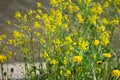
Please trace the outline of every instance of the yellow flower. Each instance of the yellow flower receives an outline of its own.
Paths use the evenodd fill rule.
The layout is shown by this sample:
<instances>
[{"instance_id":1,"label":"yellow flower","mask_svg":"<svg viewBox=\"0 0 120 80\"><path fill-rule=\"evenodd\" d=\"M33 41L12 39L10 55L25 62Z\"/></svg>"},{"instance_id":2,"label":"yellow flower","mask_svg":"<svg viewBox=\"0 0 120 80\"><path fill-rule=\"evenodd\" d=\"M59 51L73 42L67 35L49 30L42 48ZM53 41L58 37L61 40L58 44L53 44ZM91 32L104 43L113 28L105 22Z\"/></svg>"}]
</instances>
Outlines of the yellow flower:
<instances>
[{"instance_id":1,"label":"yellow flower","mask_svg":"<svg viewBox=\"0 0 120 80\"><path fill-rule=\"evenodd\" d=\"M104 7L109 7L109 3L110 2L106 1L105 0Z\"/></svg>"},{"instance_id":2,"label":"yellow flower","mask_svg":"<svg viewBox=\"0 0 120 80\"><path fill-rule=\"evenodd\" d=\"M74 12L79 11L79 7L75 5L70 4L68 7L69 13L73 13Z\"/></svg>"},{"instance_id":3,"label":"yellow flower","mask_svg":"<svg viewBox=\"0 0 120 80\"><path fill-rule=\"evenodd\" d=\"M45 51L43 57L44 55L44 57L48 62L50 59L49 54Z\"/></svg>"},{"instance_id":4,"label":"yellow flower","mask_svg":"<svg viewBox=\"0 0 120 80\"><path fill-rule=\"evenodd\" d=\"M101 32L105 31L105 27L102 25L103 26L98 26L97 28L98 32Z\"/></svg>"},{"instance_id":5,"label":"yellow flower","mask_svg":"<svg viewBox=\"0 0 120 80\"><path fill-rule=\"evenodd\" d=\"M111 75L115 77L120 77L120 70L116 69L112 71Z\"/></svg>"},{"instance_id":6,"label":"yellow flower","mask_svg":"<svg viewBox=\"0 0 120 80\"><path fill-rule=\"evenodd\" d=\"M70 37L72 36L67 36L66 35L64 44L68 44L73 42L72 38Z\"/></svg>"},{"instance_id":7,"label":"yellow flower","mask_svg":"<svg viewBox=\"0 0 120 80\"><path fill-rule=\"evenodd\" d=\"M58 6L58 4L57 0L50 0L50 4L53 6Z\"/></svg>"},{"instance_id":8,"label":"yellow flower","mask_svg":"<svg viewBox=\"0 0 120 80\"><path fill-rule=\"evenodd\" d=\"M102 23L106 25L109 24L108 20L105 18L103 18L102 21Z\"/></svg>"},{"instance_id":9,"label":"yellow flower","mask_svg":"<svg viewBox=\"0 0 120 80\"><path fill-rule=\"evenodd\" d=\"M40 15L38 14L36 14L35 18L40 20Z\"/></svg>"},{"instance_id":10,"label":"yellow flower","mask_svg":"<svg viewBox=\"0 0 120 80\"><path fill-rule=\"evenodd\" d=\"M35 21L34 23L34 27L37 28L41 27L40 26L40 24L39 23Z\"/></svg>"},{"instance_id":11,"label":"yellow flower","mask_svg":"<svg viewBox=\"0 0 120 80\"><path fill-rule=\"evenodd\" d=\"M41 6L41 3L39 2L36 3L38 8L42 7Z\"/></svg>"},{"instance_id":12,"label":"yellow flower","mask_svg":"<svg viewBox=\"0 0 120 80\"><path fill-rule=\"evenodd\" d=\"M93 3L93 5L91 9L91 13L100 15L102 12L102 5L101 7L100 3Z\"/></svg>"},{"instance_id":13,"label":"yellow flower","mask_svg":"<svg viewBox=\"0 0 120 80\"><path fill-rule=\"evenodd\" d=\"M21 16L20 12L18 10L15 14L15 18L20 18Z\"/></svg>"},{"instance_id":14,"label":"yellow flower","mask_svg":"<svg viewBox=\"0 0 120 80\"><path fill-rule=\"evenodd\" d=\"M111 54L109 53L104 53L103 56L107 58L111 58Z\"/></svg>"},{"instance_id":15,"label":"yellow flower","mask_svg":"<svg viewBox=\"0 0 120 80\"><path fill-rule=\"evenodd\" d=\"M58 39L57 39L53 42L57 45L60 45L61 43L62 42Z\"/></svg>"},{"instance_id":16,"label":"yellow flower","mask_svg":"<svg viewBox=\"0 0 120 80\"><path fill-rule=\"evenodd\" d=\"M0 38L0 42L1 40L6 38L6 35L1 35Z\"/></svg>"},{"instance_id":17,"label":"yellow flower","mask_svg":"<svg viewBox=\"0 0 120 80\"><path fill-rule=\"evenodd\" d=\"M13 52L9 51L7 54L8 58L12 58L12 56Z\"/></svg>"},{"instance_id":18,"label":"yellow flower","mask_svg":"<svg viewBox=\"0 0 120 80\"><path fill-rule=\"evenodd\" d=\"M63 64L66 65L67 63L67 59L68 58L64 57Z\"/></svg>"},{"instance_id":19,"label":"yellow flower","mask_svg":"<svg viewBox=\"0 0 120 80\"><path fill-rule=\"evenodd\" d=\"M28 12L28 15L32 15L33 13L32 9L31 11L30 9Z\"/></svg>"},{"instance_id":20,"label":"yellow flower","mask_svg":"<svg viewBox=\"0 0 120 80\"><path fill-rule=\"evenodd\" d=\"M17 32L19 31L14 30L13 35L15 39L17 39L21 37L24 37L24 34Z\"/></svg>"},{"instance_id":21,"label":"yellow flower","mask_svg":"<svg viewBox=\"0 0 120 80\"><path fill-rule=\"evenodd\" d=\"M66 70L66 76L70 76L71 75L71 71L70 70Z\"/></svg>"},{"instance_id":22,"label":"yellow flower","mask_svg":"<svg viewBox=\"0 0 120 80\"><path fill-rule=\"evenodd\" d=\"M24 14L23 17L23 19L26 23L27 19L27 14Z\"/></svg>"},{"instance_id":23,"label":"yellow flower","mask_svg":"<svg viewBox=\"0 0 120 80\"><path fill-rule=\"evenodd\" d=\"M81 36L78 40L78 44L80 49L86 51L88 47L88 42L83 40L83 38Z\"/></svg>"},{"instance_id":24,"label":"yellow flower","mask_svg":"<svg viewBox=\"0 0 120 80\"><path fill-rule=\"evenodd\" d=\"M51 64L55 65L56 64L59 62L54 59L52 61L51 59Z\"/></svg>"},{"instance_id":25,"label":"yellow flower","mask_svg":"<svg viewBox=\"0 0 120 80\"><path fill-rule=\"evenodd\" d=\"M96 24L96 22L99 17L96 15L92 15L94 16L90 16L89 15L88 20L90 23L91 24Z\"/></svg>"},{"instance_id":26,"label":"yellow flower","mask_svg":"<svg viewBox=\"0 0 120 80\"><path fill-rule=\"evenodd\" d=\"M86 5L87 6L90 4L91 0L84 0L84 2Z\"/></svg>"},{"instance_id":27,"label":"yellow flower","mask_svg":"<svg viewBox=\"0 0 120 80\"><path fill-rule=\"evenodd\" d=\"M95 46L99 45L99 40L94 40L93 43Z\"/></svg>"},{"instance_id":28,"label":"yellow flower","mask_svg":"<svg viewBox=\"0 0 120 80\"><path fill-rule=\"evenodd\" d=\"M101 40L101 44L105 46L109 43L109 36L108 32L104 31L106 32L101 33L100 38Z\"/></svg>"},{"instance_id":29,"label":"yellow flower","mask_svg":"<svg viewBox=\"0 0 120 80\"><path fill-rule=\"evenodd\" d=\"M7 20L7 24L10 25L11 24L10 20Z\"/></svg>"},{"instance_id":30,"label":"yellow flower","mask_svg":"<svg viewBox=\"0 0 120 80\"><path fill-rule=\"evenodd\" d=\"M74 56L73 58L73 62L81 62L82 60L82 56Z\"/></svg>"},{"instance_id":31,"label":"yellow flower","mask_svg":"<svg viewBox=\"0 0 120 80\"><path fill-rule=\"evenodd\" d=\"M78 23L83 23L84 21L81 15L81 14L78 13L76 16L78 21L80 22Z\"/></svg>"},{"instance_id":32,"label":"yellow flower","mask_svg":"<svg viewBox=\"0 0 120 80\"><path fill-rule=\"evenodd\" d=\"M110 24L113 25L118 25L119 23L119 19L114 19L110 21Z\"/></svg>"},{"instance_id":33,"label":"yellow flower","mask_svg":"<svg viewBox=\"0 0 120 80\"><path fill-rule=\"evenodd\" d=\"M2 55L0 55L0 61L1 63L5 61L6 60L6 56Z\"/></svg>"}]
</instances>

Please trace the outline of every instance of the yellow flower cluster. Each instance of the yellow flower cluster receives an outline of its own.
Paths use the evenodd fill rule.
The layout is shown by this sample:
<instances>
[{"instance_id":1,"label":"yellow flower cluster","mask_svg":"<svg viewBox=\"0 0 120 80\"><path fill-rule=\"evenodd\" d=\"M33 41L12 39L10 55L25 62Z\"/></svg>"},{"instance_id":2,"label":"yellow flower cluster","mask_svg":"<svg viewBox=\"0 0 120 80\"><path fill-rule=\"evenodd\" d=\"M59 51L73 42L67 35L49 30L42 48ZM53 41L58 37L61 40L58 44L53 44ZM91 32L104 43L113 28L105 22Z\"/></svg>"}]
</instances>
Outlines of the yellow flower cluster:
<instances>
[{"instance_id":1,"label":"yellow flower cluster","mask_svg":"<svg viewBox=\"0 0 120 80\"><path fill-rule=\"evenodd\" d=\"M120 70L116 69L112 71L111 74L112 76L116 77L120 77Z\"/></svg>"},{"instance_id":2,"label":"yellow flower cluster","mask_svg":"<svg viewBox=\"0 0 120 80\"><path fill-rule=\"evenodd\" d=\"M80 49L84 51L86 51L89 45L87 41L84 41L82 37L80 39L79 37L78 44Z\"/></svg>"},{"instance_id":3,"label":"yellow flower cluster","mask_svg":"<svg viewBox=\"0 0 120 80\"><path fill-rule=\"evenodd\" d=\"M50 0L50 4L53 6L57 6L62 2L65 0Z\"/></svg>"},{"instance_id":4,"label":"yellow flower cluster","mask_svg":"<svg viewBox=\"0 0 120 80\"><path fill-rule=\"evenodd\" d=\"M116 27L118 26L119 22L119 18L117 13L118 9L117 9L119 2L118 0L101 0L100 2L89 0L50 0L50 4L51 6L49 10L48 10L40 4L42 3L37 2L37 8L34 10L28 10L26 14L21 14L18 10L15 14L15 18L22 24L16 25L17 29L13 31L13 38L8 40L7 44L10 45L14 44L18 46L20 51L27 60L28 57L28 61L29 63L29 59L34 60L34 55L38 54L40 58L39 57L40 61L45 60L46 64L46 72L51 74L48 74L47 79L49 75L50 75L50 80L53 79L58 79L59 75L59 79L66 80L70 80L68 79L75 80L73 79L78 80L83 78L87 80L86 76L93 76L90 74L85 74L88 73L92 73L89 71L94 71L95 74L98 73L96 70L99 68L99 73L101 76L100 70L106 73L104 69L110 69L111 71L111 66L110 68L105 68L105 66L97 65L103 63L107 67L107 63L111 60L107 60L107 58L111 59L112 57L111 53L103 53L106 51L110 51L108 45L109 44ZM111 72L113 76L119 76L119 70L115 70ZM13 53L12 52L8 52L8 56L11 57ZM2 43L3 36L0 36L0 40ZM98 79L99 80L99 75L94 75L96 76L96 80ZM4 60L1 57L1 61ZM104 61L103 59L105 59L105 63ZM94 68L93 66L94 63ZM81 76L82 73L82 78Z\"/></svg>"},{"instance_id":5,"label":"yellow flower cluster","mask_svg":"<svg viewBox=\"0 0 120 80\"><path fill-rule=\"evenodd\" d=\"M107 58L111 58L111 54L109 53L104 53L103 56Z\"/></svg>"},{"instance_id":6,"label":"yellow flower cluster","mask_svg":"<svg viewBox=\"0 0 120 80\"><path fill-rule=\"evenodd\" d=\"M74 56L73 58L73 62L81 62L82 60L82 56Z\"/></svg>"},{"instance_id":7,"label":"yellow flower cluster","mask_svg":"<svg viewBox=\"0 0 120 80\"><path fill-rule=\"evenodd\" d=\"M21 16L21 14L18 10L15 14L15 18L20 18Z\"/></svg>"},{"instance_id":8,"label":"yellow flower cluster","mask_svg":"<svg viewBox=\"0 0 120 80\"><path fill-rule=\"evenodd\" d=\"M102 12L102 5L101 7L100 3L93 3L93 5L91 9L91 13L98 15L100 15Z\"/></svg>"},{"instance_id":9,"label":"yellow flower cluster","mask_svg":"<svg viewBox=\"0 0 120 80\"><path fill-rule=\"evenodd\" d=\"M109 36L108 32L104 31L105 32L101 33L100 38L101 40L101 44L106 46L109 42Z\"/></svg>"},{"instance_id":10,"label":"yellow flower cluster","mask_svg":"<svg viewBox=\"0 0 120 80\"><path fill-rule=\"evenodd\" d=\"M93 43L95 46L99 45L99 40L94 40Z\"/></svg>"},{"instance_id":11,"label":"yellow flower cluster","mask_svg":"<svg viewBox=\"0 0 120 80\"><path fill-rule=\"evenodd\" d=\"M3 41L1 40L6 38L6 35L0 35L0 41Z\"/></svg>"},{"instance_id":12,"label":"yellow flower cluster","mask_svg":"<svg viewBox=\"0 0 120 80\"><path fill-rule=\"evenodd\" d=\"M52 61L51 59L51 64L55 65L56 64L59 62L54 59Z\"/></svg>"},{"instance_id":13,"label":"yellow flower cluster","mask_svg":"<svg viewBox=\"0 0 120 80\"><path fill-rule=\"evenodd\" d=\"M76 16L79 23L83 23L84 21L84 20L80 13L79 12Z\"/></svg>"},{"instance_id":14,"label":"yellow flower cluster","mask_svg":"<svg viewBox=\"0 0 120 80\"><path fill-rule=\"evenodd\" d=\"M71 75L71 71L70 70L66 70L66 76L70 76Z\"/></svg>"},{"instance_id":15,"label":"yellow flower cluster","mask_svg":"<svg viewBox=\"0 0 120 80\"><path fill-rule=\"evenodd\" d=\"M6 60L6 56L2 55L0 55L0 63L2 63Z\"/></svg>"},{"instance_id":16,"label":"yellow flower cluster","mask_svg":"<svg viewBox=\"0 0 120 80\"><path fill-rule=\"evenodd\" d=\"M92 0L84 0L85 5L88 6Z\"/></svg>"}]
</instances>

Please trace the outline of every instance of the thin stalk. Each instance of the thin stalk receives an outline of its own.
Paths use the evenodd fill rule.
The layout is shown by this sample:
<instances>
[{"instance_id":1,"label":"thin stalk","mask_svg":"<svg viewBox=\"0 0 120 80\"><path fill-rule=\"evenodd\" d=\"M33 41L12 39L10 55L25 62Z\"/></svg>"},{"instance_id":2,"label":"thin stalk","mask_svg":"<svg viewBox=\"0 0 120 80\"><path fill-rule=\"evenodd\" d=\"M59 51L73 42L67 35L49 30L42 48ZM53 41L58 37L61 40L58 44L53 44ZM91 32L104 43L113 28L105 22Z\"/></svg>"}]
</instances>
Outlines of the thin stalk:
<instances>
[{"instance_id":1,"label":"thin stalk","mask_svg":"<svg viewBox=\"0 0 120 80\"><path fill-rule=\"evenodd\" d=\"M4 80L3 69L3 64L1 62L1 72L2 80Z\"/></svg>"},{"instance_id":2,"label":"thin stalk","mask_svg":"<svg viewBox=\"0 0 120 80\"><path fill-rule=\"evenodd\" d=\"M93 70L93 76L94 80L97 80L96 77L94 69Z\"/></svg>"}]
</instances>

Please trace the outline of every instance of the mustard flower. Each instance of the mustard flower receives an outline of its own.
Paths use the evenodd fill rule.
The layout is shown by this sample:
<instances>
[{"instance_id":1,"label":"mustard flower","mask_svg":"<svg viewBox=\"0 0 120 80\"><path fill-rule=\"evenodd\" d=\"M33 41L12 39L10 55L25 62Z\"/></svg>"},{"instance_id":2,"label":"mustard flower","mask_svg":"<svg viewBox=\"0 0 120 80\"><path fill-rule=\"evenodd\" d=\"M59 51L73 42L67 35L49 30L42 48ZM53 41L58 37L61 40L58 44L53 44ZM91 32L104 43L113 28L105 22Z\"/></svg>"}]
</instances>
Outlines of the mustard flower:
<instances>
[{"instance_id":1,"label":"mustard flower","mask_svg":"<svg viewBox=\"0 0 120 80\"><path fill-rule=\"evenodd\" d=\"M38 14L36 14L35 18L39 20L40 20L40 15Z\"/></svg>"},{"instance_id":2,"label":"mustard flower","mask_svg":"<svg viewBox=\"0 0 120 80\"><path fill-rule=\"evenodd\" d=\"M105 46L109 43L109 36L108 32L105 31L100 34L101 44Z\"/></svg>"},{"instance_id":3,"label":"mustard flower","mask_svg":"<svg viewBox=\"0 0 120 80\"><path fill-rule=\"evenodd\" d=\"M84 21L84 20L80 13L79 12L76 16L79 23L83 23Z\"/></svg>"},{"instance_id":4,"label":"mustard flower","mask_svg":"<svg viewBox=\"0 0 120 80\"><path fill-rule=\"evenodd\" d=\"M37 28L41 27L40 26L40 25L36 20L34 23L34 27Z\"/></svg>"},{"instance_id":5,"label":"mustard flower","mask_svg":"<svg viewBox=\"0 0 120 80\"><path fill-rule=\"evenodd\" d=\"M24 14L23 17L23 19L26 23L27 19L27 14Z\"/></svg>"},{"instance_id":6,"label":"mustard flower","mask_svg":"<svg viewBox=\"0 0 120 80\"><path fill-rule=\"evenodd\" d=\"M1 40L6 38L6 35L1 35L0 38L0 42Z\"/></svg>"},{"instance_id":7,"label":"mustard flower","mask_svg":"<svg viewBox=\"0 0 120 80\"><path fill-rule=\"evenodd\" d=\"M6 60L6 56L2 55L0 55L0 62L2 63Z\"/></svg>"},{"instance_id":8,"label":"mustard flower","mask_svg":"<svg viewBox=\"0 0 120 80\"><path fill-rule=\"evenodd\" d=\"M110 24L113 25L118 25L119 23L119 19L114 19L110 21Z\"/></svg>"},{"instance_id":9,"label":"mustard flower","mask_svg":"<svg viewBox=\"0 0 120 80\"><path fill-rule=\"evenodd\" d=\"M105 31L105 27L102 25L100 26L98 26L97 29L98 32L102 32Z\"/></svg>"},{"instance_id":10,"label":"mustard flower","mask_svg":"<svg viewBox=\"0 0 120 80\"><path fill-rule=\"evenodd\" d=\"M66 65L67 63L67 59L68 58L64 57L63 64Z\"/></svg>"},{"instance_id":11,"label":"mustard flower","mask_svg":"<svg viewBox=\"0 0 120 80\"><path fill-rule=\"evenodd\" d=\"M54 65L58 63L59 62L54 59L52 59L51 61L52 62L50 63Z\"/></svg>"},{"instance_id":12,"label":"mustard flower","mask_svg":"<svg viewBox=\"0 0 120 80\"><path fill-rule=\"evenodd\" d=\"M13 52L11 51L10 50L7 54L8 58L12 58L12 56Z\"/></svg>"},{"instance_id":13,"label":"mustard flower","mask_svg":"<svg viewBox=\"0 0 120 80\"><path fill-rule=\"evenodd\" d=\"M99 45L99 40L94 40L93 43L95 46Z\"/></svg>"},{"instance_id":14,"label":"mustard flower","mask_svg":"<svg viewBox=\"0 0 120 80\"><path fill-rule=\"evenodd\" d=\"M102 21L103 24L108 25L109 23L107 19L105 18L103 18Z\"/></svg>"},{"instance_id":15,"label":"mustard flower","mask_svg":"<svg viewBox=\"0 0 120 80\"><path fill-rule=\"evenodd\" d=\"M103 56L107 58L111 58L111 54L109 53L104 53Z\"/></svg>"},{"instance_id":16,"label":"mustard flower","mask_svg":"<svg viewBox=\"0 0 120 80\"><path fill-rule=\"evenodd\" d=\"M71 13L72 12L74 11L74 6L73 5L69 5L68 9Z\"/></svg>"},{"instance_id":17,"label":"mustard flower","mask_svg":"<svg viewBox=\"0 0 120 80\"><path fill-rule=\"evenodd\" d=\"M88 42L83 40L83 38L82 37L78 39L78 45L80 49L86 51L88 47Z\"/></svg>"},{"instance_id":18,"label":"mustard flower","mask_svg":"<svg viewBox=\"0 0 120 80\"><path fill-rule=\"evenodd\" d=\"M15 18L20 18L21 16L21 14L18 10L15 14Z\"/></svg>"},{"instance_id":19,"label":"mustard flower","mask_svg":"<svg viewBox=\"0 0 120 80\"><path fill-rule=\"evenodd\" d=\"M20 37L20 33L18 31L14 30L13 34L14 38L19 38Z\"/></svg>"},{"instance_id":20,"label":"mustard flower","mask_svg":"<svg viewBox=\"0 0 120 80\"><path fill-rule=\"evenodd\" d=\"M109 7L109 2L107 1L104 2L104 7Z\"/></svg>"},{"instance_id":21,"label":"mustard flower","mask_svg":"<svg viewBox=\"0 0 120 80\"><path fill-rule=\"evenodd\" d=\"M65 41L68 41L65 43L72 43L73 41L71 37L72 36L66 36L65 39Z\"/></svg>"},{"instance_id":22,"label":"mustard flower","mask_svg":"<svg viewBox=\"0 0 120 80\"><path fill-rule=\"evenodd\" d=\"M66 76L70 76L71 75L71 71L70 70L66 70Z\"/></svg>"},{"instance_id":23,"label":"mustard flower","mask_svg":"<svg viewBox=\"0 0 120 80\"><path fill-rule=\"evenodd\" d=\"M58 39L55 39L54 43L57 45L60 45L61 43L62 42Z\"/></svg>"},{"instance_id":24,"label":"mustard flower","mask_svg":"<svg viewBox=\"0 0 120 80\"><path fill-rule=\"evenodd\" d=\"M102 39L101 44L102 42L102 45L106 46L109 42L109 38L105 37L107 38Z\"/></svg>"},{"instance_id":25,"label":"mustard flower","mask_svg":"<svg viewBox=\"0 0 120 80\"><path fill-rule=\"evenodd\" d=\"M73 62L81 62L82 60L82 56L74 56L73 58Z\"/></svg>"},{"instance_id":26,"label":"mustard flower","mask_svg":"<svg viewBox=\"0 0 120 80\"><path fill-rule=\"evenodd\" d=\"M101 7L100 3L93 3L93 5L91 9L91 13L100 15L102 12L102 5Z\"/></svg>"},{"instance_id":27,"label":"mustard flower","mask_svg":"<svg viewBox=\"0 0 120 80\"><path fill-rule=\"evenodd\" d=\"M28 13L28 15L32 15L33 14L33 10L29 10Z\"/></svg>"},{"instance_id":28,"label":"mustard flower","mask_svg":"<svg viewBox=\"0 0 120 80\"><path fill-rule=\"evenodd\" d=\"M116 77L120 77L120 70L116 69L112 71L111 74L112 76Z\"/></svg>"},{"instance_id":29,"label":"mustard flower","mask_svg":"<svg viewBox=\"0 0 120 80\"><path fill-rule=\"evenodd\" d=\"M40 2L38 2L36 3L38 8L40 8L42 6Z\"/></svg>"},{"instance_id":30,"label":"mustard flower","mask_svg":"<svg viewBox=\"0 0 120 80\"><path fill-rule=\"evenodd\" d=\"M49 56L47 52L45 50L44 54L44 58L48 58Z\"/></svg>"},{"instance_id":31,"label":"mustard flower","mask_svg":"<svg viewBox=\"0 0 120 80\"><path fill-rule=\"evenodd\" d=\"M56 16L58 20L62 20L62 14L60 10L56 10L55 13Z\"/></svg>"},{"instance_id":32,"label":"mustard flower","mask_svg":"<svg viewBox=\"0 0 120 80\"><path fill-rule=\"evenodd\" d=\"M53 6L58 6L58 1L56 0L50 0L50 4Z\"/></svg>"},{"instance_id":33,"label":"mustard flower","mask_svg":"<svg viewBox=\"0 0 120 80\"><path fill-rule=\"evenodd\" d=\"M92 15L94 16L90 16L89 15L88 20L90 23L91 24L96 24L96 22L99 17L96 15Z\"/></svg>"},{"instance_id":34,"label":"mustard flower","mask_svg":"<svg viewBox=\"0 0 120 80\"><path fill-rule=\"evenodd\" d=\"M92 0L84 0L84 2L86 5L87 7L89 5Z\"/></svg>"},{"instance_id":35,"label":"mustard flower","mask_svg":"<svg viewBox=\"0 0 120 80\"><path fill-rule=\"evenodd\" d=\"M69 12L72 13L78 11L79 11L79 7L75 5L70 4L68 7Z\"/></svg>"}]
</instances>

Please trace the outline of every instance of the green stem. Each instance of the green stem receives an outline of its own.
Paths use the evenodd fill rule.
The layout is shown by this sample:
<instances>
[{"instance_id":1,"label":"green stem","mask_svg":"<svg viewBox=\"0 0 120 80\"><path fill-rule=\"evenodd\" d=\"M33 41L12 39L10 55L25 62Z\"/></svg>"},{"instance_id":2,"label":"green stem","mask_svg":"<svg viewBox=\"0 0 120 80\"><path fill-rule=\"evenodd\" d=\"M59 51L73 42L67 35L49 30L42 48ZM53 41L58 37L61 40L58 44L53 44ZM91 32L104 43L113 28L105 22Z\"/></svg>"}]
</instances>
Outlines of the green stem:
<instances>
[{"instance_id":1,"label":"green stem","mask_svg":"<svg viewBox=\"0 0 120 80\"><path fill-rule=\"evenodd\" d=\"M4 80L3 73L3 64L1 62L1 72L2 80Z\"/></svg>"}]
</instances>

